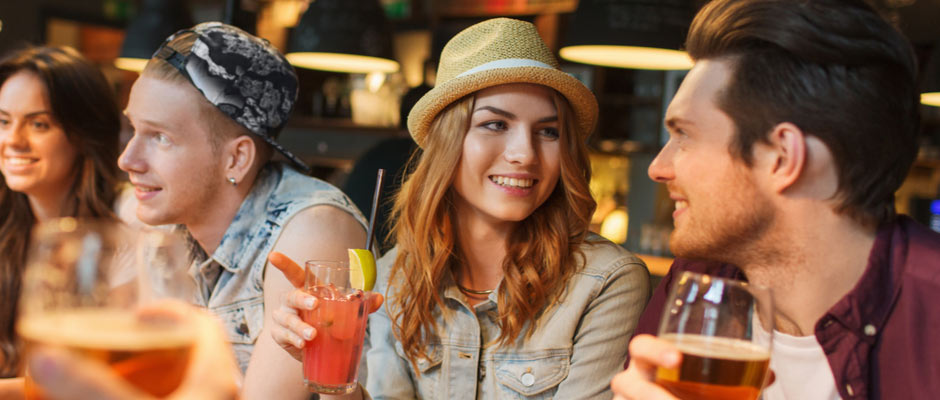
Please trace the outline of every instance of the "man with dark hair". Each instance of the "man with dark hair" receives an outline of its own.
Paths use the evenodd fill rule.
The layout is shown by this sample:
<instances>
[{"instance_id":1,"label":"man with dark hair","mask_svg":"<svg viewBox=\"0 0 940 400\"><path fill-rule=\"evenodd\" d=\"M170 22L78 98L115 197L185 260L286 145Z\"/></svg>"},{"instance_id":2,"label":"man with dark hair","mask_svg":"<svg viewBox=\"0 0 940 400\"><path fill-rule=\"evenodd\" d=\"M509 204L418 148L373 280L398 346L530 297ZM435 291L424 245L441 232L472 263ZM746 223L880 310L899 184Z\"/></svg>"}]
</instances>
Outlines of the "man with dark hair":
<instances>
[{"instance_id":1,"label":"man with dark hair","mask_svg":"<svg viewBox=\"0 0 940 400\"><path fill-rule=\"evenodd\" d=\"M655 293L641 320L631 345L627 370L613 379L612 388L619 398L673 398L665 389L652 383L657 367L676 368L683 357L673 345L654 337L669 286L685 270L747 280L773 289L775 333L770 362L776 381L764 389L764 399L933 398L940 392L940 350L940 236L894 212L894 196L916 156L919 121L915 60L910 46L898 32L861 1L714 0L698 12L685 43L695 63L669 107L665 121L671 138L649 168L650 178L666 184L676 204L671 249L679 257Z\"/></svg>"}]
</instances>

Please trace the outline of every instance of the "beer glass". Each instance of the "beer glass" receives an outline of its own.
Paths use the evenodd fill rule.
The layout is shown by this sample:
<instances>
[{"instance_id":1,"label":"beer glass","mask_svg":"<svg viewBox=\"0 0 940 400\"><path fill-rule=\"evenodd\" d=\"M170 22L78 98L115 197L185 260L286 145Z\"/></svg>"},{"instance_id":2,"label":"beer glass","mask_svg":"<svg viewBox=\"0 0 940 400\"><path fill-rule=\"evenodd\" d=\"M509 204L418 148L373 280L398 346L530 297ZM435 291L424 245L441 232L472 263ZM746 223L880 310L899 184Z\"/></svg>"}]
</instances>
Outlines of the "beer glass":
<instances>
[{"instance_id":1,"label":"beer glass","mask_svg":"<svg viewBox=\"0 0 940 400\"><path fill-rule=\"evenodd\" d=\"M680 399L697 399L756 400L765 382L769 364L773 326L773 306L769 289L744 282L688 272L684 272L675 283L666 302L659 328L659 338L673 343L683 355L678 368L657 368L656 382Z\"/></svg>"},{"instance_id":2,"label":"beer glass","mask_svg":"<svg viewBox=\"0 0 940 400\"><path fill-rule=\"evenodd\" d=\"M42 223L34 229L22 286L17 327L27 355L31 349L44 346L60 348L106 364L117 374L145 393L159 397L167 396L180 385L185 374L194 341L195 331L179 317L160 312L158 302L167 299L191 301L193 285L186 268L190 259L187 244L178 234L156 230L138 231L116 221L63 218ZM26 399L38 400L43 398L40 391L26 371Z\"/></svg>"},{"instance_id":3,"label":"beer glass","mask_svg":"<svg viewBox=\"0 0 940 400\"><path fill-rule=\"evenodd\" d=\"M304 310L301 314L302 320L316 329L316 337L306 343L303 352L303 371L305 384L310 391L325 394L341 394L350 393L356 389L357 378L368 315L363 291L350 287L349 279L350 273L348 263L344 261L307 261L305 271L305 291L317 298L318 304L314 310Z\"/></svg>"}]
</instances>

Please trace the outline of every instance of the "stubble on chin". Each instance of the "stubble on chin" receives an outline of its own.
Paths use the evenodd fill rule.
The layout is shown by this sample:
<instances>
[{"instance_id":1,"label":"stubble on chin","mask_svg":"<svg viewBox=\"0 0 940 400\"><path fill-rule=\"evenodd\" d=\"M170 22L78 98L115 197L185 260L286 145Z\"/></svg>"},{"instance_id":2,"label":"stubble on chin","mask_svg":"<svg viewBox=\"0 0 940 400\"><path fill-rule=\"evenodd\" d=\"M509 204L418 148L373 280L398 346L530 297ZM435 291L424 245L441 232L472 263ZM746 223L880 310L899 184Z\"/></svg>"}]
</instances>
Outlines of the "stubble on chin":
<instances>
[{"instance_id":1,"label":"stubble on chin","mask_svg":"<svg viewBox=\"0 0 940 400\"><path fill-rule=\"evenodd\" d=\"M675 229L670 236L670 248L675 256L692 260L713 261L727 263L739 266L746 265L757 259L770 256L767 252L766 244L777 214L770 202L759 196L743 196L744 200L724 206L722 211L712 213L709 217L709 221L696 221L692 217L684 227Z\"/></svg>"}]
</instances>

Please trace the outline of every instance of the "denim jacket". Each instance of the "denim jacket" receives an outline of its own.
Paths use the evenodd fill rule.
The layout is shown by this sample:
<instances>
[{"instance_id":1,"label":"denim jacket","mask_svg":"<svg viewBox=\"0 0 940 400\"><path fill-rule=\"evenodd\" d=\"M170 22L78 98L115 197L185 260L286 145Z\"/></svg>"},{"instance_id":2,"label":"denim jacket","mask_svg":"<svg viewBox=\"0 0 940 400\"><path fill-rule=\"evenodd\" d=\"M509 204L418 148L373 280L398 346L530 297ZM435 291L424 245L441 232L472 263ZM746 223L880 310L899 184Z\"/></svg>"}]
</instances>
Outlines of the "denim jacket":
<instances>
[{"instance_id":1,"label":"denim jacket","mask_svg":"<svg viewBox=\"0 0 940 400\"><path fill-rule=\"evenodd\" d=\"M384 307L370 316L365 364L368 376L364 387L373 399L551 399L611 399L609 383L615 373L620 372L635 325L649 297L649 274L643 262L619 246L593 235L582 247L586 260L566 285L567 292L559 303L554 304L536 321L532 335L526 339L523 334L512 346L503 347L490 343L499 336L496 290L485 301L473 307L469 305L450 277L442 294L452 317L445 321L440 310L436 310L439 333L430 345L428 358L417 361L418 371L413 370L393 332L391 321ZM391 267L398 250L393 249L380 260L377 290L384 293ZM394 297L394 289L387 294Z\"/></svg>"},{"instance_id":2,"label":"denim jacket","mask_svg":"<svg viewBox=\"0 0 940 400\"><path fill-rule=\"evenodd\" d=\"M268 255L279 238L284 225L299 212L312 206L327 205L336 207L349 213L365 226L365 220L353 203L339 190L326 182L306 176L283 164L271 163L261 170L250 193L244 200L214 253L207 259L194 262L189 271L196 283L196 303L207 308L221 319L232 343L239 366L243 372L247 367L254 344L263 326L264 310L263 285L265 267Z\"/></svg>"}]
</instances>

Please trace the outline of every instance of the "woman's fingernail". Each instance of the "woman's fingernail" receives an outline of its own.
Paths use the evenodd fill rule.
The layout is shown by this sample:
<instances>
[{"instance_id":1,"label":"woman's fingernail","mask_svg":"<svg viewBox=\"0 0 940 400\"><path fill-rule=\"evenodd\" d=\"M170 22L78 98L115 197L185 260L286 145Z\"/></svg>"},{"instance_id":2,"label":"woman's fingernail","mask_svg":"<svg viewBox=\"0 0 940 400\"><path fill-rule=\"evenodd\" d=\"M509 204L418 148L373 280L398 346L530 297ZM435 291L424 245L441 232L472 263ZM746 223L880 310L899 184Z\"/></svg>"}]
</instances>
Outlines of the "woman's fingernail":
<instances>
[{"instance_id":1,"label":"woman's fingernail","mask_svg":"<svg viewBox=\"0 0 940 400\"><path fill-rule=\"evenodd\" d=\"M37 378L45 380L54 380L59 372L59 364L51 357L42 353L34 355L32 361L30 374Z\"/></svg>"},{"instance_id":2,"label":"woman's fingernail","mask_svg":"<svg viewBox=\"0 0 940 400\"><path fill-rule=\"evenodd\" d=\"M309 297L304 300L304 305L308 310L314 308L315 302L316 299L313 297Z\"/></svg>"},{"instance_id":3,"label":"woman's fingernail","mask_svg":"<svg viewBox=\"0 0 940 400\"><path fill-rule=\"evenodd\" d=\"M669 365L674 365L678 363L679 361L679 355L674 351L669 351L664 353L662 357L663 362Z\"/></svg>"},{"instance_id":4,"label":"woman's fingernail","mask_svg":"<svg viewBox=\"0 0 940 400\"><path fill-rule=\"evenodd\" d=\"M307 340L312 340L313 336L313 328L307 328L303 330L303 337Z\"/></svg>"}]
</instances>

